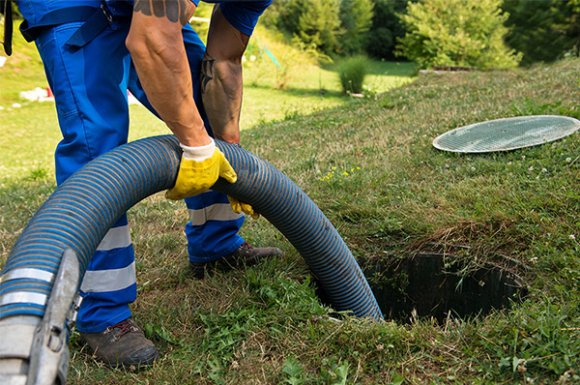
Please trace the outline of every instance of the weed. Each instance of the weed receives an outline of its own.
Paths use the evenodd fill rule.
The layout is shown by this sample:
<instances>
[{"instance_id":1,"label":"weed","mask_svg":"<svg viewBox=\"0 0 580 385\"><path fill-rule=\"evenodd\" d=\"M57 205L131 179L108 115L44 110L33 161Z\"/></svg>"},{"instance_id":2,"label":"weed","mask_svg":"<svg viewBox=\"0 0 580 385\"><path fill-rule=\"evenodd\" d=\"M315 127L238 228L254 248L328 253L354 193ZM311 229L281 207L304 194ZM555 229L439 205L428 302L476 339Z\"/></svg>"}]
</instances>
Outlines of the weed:
<instances>
[{"instance_id":1,"label":"weed","mask_svg":"<svg viewBox=\"0 0 580 385\"><path fill-rule=\"evenodd\" d=\"M283 382L284 384L295 385L301 385L308 384L306 376L304 369L296 359L290 356L284 363L282 371L284 377Z\"/></svg>"},{"instance_id":2,"label":"weed","mask_svg":"<svg viewBox=\"0 0 580 385\"><path fill-rule=\"evenodd\" d=\"M576 105L570 107L563 105L561 101L557 101L553 103L544 103L526 97L526 98L512 102L512 110L515 116L523 115L521 116L530 115L559 115L572 117L580 120L580 108Z\"/></svg>"}]
</instances>

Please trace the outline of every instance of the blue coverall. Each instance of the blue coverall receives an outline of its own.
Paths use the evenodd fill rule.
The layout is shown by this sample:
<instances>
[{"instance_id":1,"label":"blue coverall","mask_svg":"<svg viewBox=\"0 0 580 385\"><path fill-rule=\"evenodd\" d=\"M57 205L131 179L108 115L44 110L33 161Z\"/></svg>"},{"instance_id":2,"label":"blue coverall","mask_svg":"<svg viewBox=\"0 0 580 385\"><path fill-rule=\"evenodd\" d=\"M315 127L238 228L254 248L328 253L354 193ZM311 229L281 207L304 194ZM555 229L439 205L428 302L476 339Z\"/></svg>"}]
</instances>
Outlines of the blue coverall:
<instances>
[{"instance_id":1,"label":"blue coverall","mask_svg":"<svg viewBox=\"0 0 580 385\"><path fill-rule=\"evenodd\" d=\"M56 174L57 183L60 184L89 161L110 150L127 142L129 125L128 90L141 102L154 112L141 86L125 43L130 24L131 0L19 0L18 5L29 27L41 24L56 11L79 6L95 7L95 12L100 12L101 3L105 4L108 12L113 18L101 32L78 45L72 46L66 43L83 25L85 21L67 22L41 29L35 41L43 62L48 81L54 95L59 123L63 138L55 152ZM86 333L100 332L132 316L128 305L136 299L136 280L134 254L127 218L124 214L105 236L91 260L81 286L82 303L77 320L77 330ZM209 262L232 253L240 247L244 240L237 234L244 221L244 216L232 212L225 194L210 191L185 200L190 216L185 228L189 258L193 262ZM246 35L251 35L259 17L272 0L262 1L207 1L220 4L222 12L230 24ZM200 68L205 49L203 42L190 26L186 25L183 29L183 36L192 76L196 105L209 128L199 93ZM197 4L200 0L190 0Z\"/></svg>"}]
</instances>

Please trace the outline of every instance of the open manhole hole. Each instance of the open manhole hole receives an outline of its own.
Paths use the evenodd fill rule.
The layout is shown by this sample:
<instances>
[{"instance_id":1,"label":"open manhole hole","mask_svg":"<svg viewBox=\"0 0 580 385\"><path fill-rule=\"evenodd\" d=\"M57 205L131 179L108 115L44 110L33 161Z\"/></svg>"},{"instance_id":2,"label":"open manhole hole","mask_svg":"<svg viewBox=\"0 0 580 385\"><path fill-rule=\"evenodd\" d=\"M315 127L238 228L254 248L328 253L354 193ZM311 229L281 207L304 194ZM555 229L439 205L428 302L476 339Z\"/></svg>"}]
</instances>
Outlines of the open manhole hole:
<instances>
[{"instance_id":1,"label":"open manhole hole","mask_svg":"<svg viewBox=\"0 0 580 385\"><path fill-rule=\"evenodd\" d=\"M468 318L487 314L495 309L509 308L513 301L521 301L527 293L526 285L512 272L492 265L475 267L469 266L464 259L445 254L424 253L404 260L394 266L383 267L376 265L363 269L385 318L407 323L416 319L432 317L442 323L447 317Z\"/></svg>"}]
</instances>

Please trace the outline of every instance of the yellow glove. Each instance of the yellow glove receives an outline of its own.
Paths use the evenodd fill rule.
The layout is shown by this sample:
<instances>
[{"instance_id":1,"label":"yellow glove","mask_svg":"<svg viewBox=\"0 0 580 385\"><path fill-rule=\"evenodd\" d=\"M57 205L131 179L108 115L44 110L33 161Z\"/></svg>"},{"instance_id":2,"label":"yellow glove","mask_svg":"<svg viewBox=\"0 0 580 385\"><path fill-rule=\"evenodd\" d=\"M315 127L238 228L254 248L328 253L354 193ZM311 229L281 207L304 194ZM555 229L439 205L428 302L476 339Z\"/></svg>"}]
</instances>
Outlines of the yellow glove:
<instances>
[{"instance_id":1,"label":"yellow glove","mask_svg":"<svg viewBox=\"0 0 580 385\"><path fill-rule=\"evenodd\" d=\"M191 147L180 144L183 150L183 153L176 181L174 187L166 192L166 198L170 199L177 200L196 195L206 191L213 186L220 176L231 183L235 183L237 179L237 175L221 151L215 145L213 140L209 145L197 147Z\"/></svg>"},{"instance_id":2,"label":"yellow glove","mask_svg":"<svg viewBox=\"0 0 580 385\"><path fill-rule=\"evenodd\" d=\"M236 213L242 213L242 212L250 216L254 219L258 219L260 215L259 213L255 212L253 208L250 204L243 202L240 201L235 198L228 196L229 201L233 211Z\"/></svg>"}]
</instances>

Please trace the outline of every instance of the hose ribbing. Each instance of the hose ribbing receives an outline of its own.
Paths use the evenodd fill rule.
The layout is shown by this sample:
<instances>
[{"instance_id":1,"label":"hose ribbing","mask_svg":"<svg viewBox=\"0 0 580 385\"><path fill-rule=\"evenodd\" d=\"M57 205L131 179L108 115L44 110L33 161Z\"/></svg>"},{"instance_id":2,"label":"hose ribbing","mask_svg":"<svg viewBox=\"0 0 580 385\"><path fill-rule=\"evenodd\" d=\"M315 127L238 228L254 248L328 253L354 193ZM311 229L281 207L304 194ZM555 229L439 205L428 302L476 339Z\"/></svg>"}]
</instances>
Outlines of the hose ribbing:
<instances>
[{"instance_id":1,"label":"hose ribbing","mask_svg":"<svg viewBox=\"0 0 580 385\"><path fill-rule=\"evenodd\" d=\"M172 135L139 140L120 147L92 161L59 186L33 217L12 249L2 273L4 278L0 284L0 319L12 316L25 315L43 316L46 299L53 285L45 275L56 275L64 249L71 248L77 255L83 276L91 257L108 230L122 214L135 204L150 195L173 186L177 172L181 153L177 140ZM350 251L331 223L303 191L273 166L238 146L216 141L238 175L238 182L232 185L220 180L213 188L249 203L285 235L304 258L332 306L338 311L350 311L356 316L382 319L382 315L364 275Z\"/></svg>"}]
</instances>

